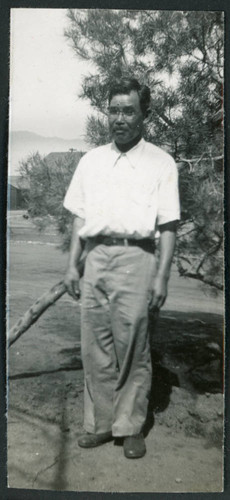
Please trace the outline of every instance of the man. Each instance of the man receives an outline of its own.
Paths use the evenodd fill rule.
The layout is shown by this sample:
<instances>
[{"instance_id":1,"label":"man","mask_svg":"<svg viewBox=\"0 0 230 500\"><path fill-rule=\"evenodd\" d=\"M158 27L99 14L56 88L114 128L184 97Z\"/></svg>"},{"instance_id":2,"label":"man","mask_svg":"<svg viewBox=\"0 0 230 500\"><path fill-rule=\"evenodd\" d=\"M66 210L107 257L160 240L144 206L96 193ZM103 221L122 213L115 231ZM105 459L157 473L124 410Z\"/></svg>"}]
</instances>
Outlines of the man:
<instances>
[{"instance_id":1,"label":"man","mask_svg":"<svg viewBox=\"0 0 230 500\"><path fill-rule=\"evenodd\" d=\"M79 446L87 448L98 446L116 437L123 437L124 454L128 458L140 458L147 452L142 431L146 419L151 381L151 365L148 332L148 310L152 308L160 309L165 300L175 242L176 222L179 218L179 207L176 165L170 155L142 139L144 123L149 111L150 93L148 87L140 85L135 78L126 78L114 84L110 90L108 116L110 130L113 142L90 151L80 161L65 197L64 206L75 215L68 268L65 281L68 292L76 299L80 294L78 265L85 247L87 253L82 294L81 328L82 356L85 379L84 402L84 426L86 433L78 439ZM160 259L157 267L154 252L154 236L157 227L160 232Z\"/></svg>"}]
</instances>

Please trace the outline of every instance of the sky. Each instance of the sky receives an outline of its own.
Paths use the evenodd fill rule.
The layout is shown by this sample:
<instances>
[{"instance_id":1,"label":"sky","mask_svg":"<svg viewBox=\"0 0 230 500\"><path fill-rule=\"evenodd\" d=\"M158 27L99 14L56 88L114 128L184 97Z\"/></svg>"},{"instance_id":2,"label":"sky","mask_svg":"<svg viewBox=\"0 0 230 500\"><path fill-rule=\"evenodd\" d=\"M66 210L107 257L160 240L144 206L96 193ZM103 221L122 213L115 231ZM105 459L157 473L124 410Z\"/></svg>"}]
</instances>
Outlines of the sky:
<instances>
[{"instance_id":1,"label":"sky","mask_svg":"<svg viewBox=\"0 0 230 500\"><path fill-rule=\"evenodd\" d=\"M84 137L86 117L90 112L90 107L88 102L79 98L82 76L88 74L93 71L88 62L82 61L76 56L68 41L64 37L64 28L69 24L66 15L66 9L49 9L13 8L11 12L11 37L10 60L10 130L25 130L49 137L57 136L67 139L80 138Z\"/></svg>"}]
</instances>

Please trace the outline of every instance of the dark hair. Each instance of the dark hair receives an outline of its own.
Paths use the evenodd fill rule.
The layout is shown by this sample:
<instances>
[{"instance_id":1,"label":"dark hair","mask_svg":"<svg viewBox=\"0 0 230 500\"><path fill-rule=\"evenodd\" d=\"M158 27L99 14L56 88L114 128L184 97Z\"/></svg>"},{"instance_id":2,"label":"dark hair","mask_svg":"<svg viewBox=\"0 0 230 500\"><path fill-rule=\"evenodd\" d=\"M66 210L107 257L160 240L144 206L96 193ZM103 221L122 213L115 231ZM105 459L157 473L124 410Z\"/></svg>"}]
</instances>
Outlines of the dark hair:
<instances>
[{"instance_id":1,"label":"dark hair","mask_svg":"<svg viewBox=\"0 0 230 500\"><path fill-rule=\"evenodd\" d=\"M145 85L141 85L135 78L131 77L126 77L119 80L116 80L111 86L109 90L108 102L110 103L112 99L115 95L124 94L130 94L131 90L137 91L140 101L140 106L144 117L147 117L150 105L150 91L149 87Z\"/></svg>"}]
</instances>

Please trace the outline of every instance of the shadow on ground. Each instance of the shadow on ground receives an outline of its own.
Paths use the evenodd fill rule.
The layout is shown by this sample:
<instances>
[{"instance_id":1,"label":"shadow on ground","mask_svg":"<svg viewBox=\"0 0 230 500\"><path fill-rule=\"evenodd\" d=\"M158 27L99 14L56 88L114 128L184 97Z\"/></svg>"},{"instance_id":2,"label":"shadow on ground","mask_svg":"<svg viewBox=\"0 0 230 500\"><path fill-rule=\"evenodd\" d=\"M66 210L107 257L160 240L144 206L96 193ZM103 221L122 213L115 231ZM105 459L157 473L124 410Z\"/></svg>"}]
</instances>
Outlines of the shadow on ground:
<instances>
[{"instance_id":1,"label":"shadow on ground","mask_svg":"<svg viewBox=\"0 0 230 500\"><path fill-rule=\"evenodd\" d=\"M223 390L223 324L221 315L183 313L178 313L167 311L160 315L150 314L149 330L153 373L148 415L145 430L146 436L154 424L154 414L161 413L167 409L170 403L173 386L187 391L195 397L206 394L222 394Z\"/></svg>"}]
</instances>

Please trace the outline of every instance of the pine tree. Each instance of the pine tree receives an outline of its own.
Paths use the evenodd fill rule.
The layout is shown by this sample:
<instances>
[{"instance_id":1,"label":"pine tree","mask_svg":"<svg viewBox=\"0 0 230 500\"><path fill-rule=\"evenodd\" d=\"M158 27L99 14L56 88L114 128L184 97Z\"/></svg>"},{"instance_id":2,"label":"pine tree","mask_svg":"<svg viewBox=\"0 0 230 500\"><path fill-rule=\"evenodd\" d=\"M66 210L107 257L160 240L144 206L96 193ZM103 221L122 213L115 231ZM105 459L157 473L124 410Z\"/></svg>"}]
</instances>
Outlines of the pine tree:
<instances>
[{"instance_id":1,"label":"pine tree","mask_svg":"<svg viewBox=\"0 0 230 500\"><path fill-rule=\"evenodd\" d=\"M189 276L210 284L219 289L223 289L223 149L223 51L224 47L223 30L223 16L222 12L169 11L87 10L70 9L68 13L69 27L65 33L75 52L80 58L89 61L92 67L91 74L83 78L81 97L90 101L94 113L88 118L86 138L91 145L99 145L108 142L107 119L106 115L109 84L120 76L131 75L150 87L152 97L151 114L146 125L145 138L171 153L177 162L180 172L180 186L182 213L176 253L178 268L181 275Z\"/></svg>"}]
</instances>

